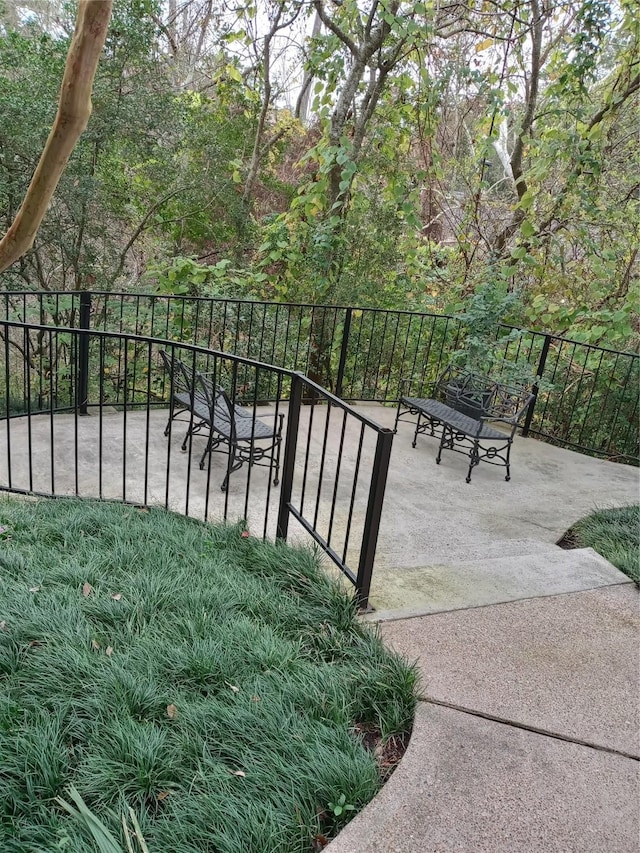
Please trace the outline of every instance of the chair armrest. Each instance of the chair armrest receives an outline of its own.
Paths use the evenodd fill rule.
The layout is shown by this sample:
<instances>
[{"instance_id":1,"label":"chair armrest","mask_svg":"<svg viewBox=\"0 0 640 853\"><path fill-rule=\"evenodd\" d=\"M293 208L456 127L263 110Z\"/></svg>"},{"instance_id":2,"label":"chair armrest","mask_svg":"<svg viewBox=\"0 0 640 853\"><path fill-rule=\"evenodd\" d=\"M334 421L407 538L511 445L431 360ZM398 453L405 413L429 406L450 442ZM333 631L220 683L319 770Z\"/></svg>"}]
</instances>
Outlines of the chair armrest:
<instances>
[{"instance_id":1,"label":"chair armrest","mask_svg":"<svg viewBox=\"0 0 640 853\"><path fill-rule=\"evenodd\" d=\"M399 379L398 393L399 391L399 397L403 397L405 393L409 387L411 381L411 377L403 377Z\"/></svg>"},{"instance_id":2,"label":"chair armrest","mask_svg":"<svg viewBox=\"0 0 640 853\"><path fill-rule=\"evenodd\" d=\"M526 413L529 407L535 399L535 394L531 393L526 401L520 409L515 416L515 423L518 424L522 419Z\"/></svg>"}]
</instances>

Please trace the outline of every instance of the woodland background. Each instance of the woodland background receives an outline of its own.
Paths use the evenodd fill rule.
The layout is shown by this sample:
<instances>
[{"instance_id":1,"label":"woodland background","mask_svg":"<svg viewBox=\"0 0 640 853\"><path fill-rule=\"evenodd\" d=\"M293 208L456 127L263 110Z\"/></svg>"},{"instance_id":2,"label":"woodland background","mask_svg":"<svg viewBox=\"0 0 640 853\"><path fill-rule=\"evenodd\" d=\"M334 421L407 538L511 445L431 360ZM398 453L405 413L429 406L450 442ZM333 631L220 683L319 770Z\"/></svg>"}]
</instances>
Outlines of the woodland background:
<instances>
[{"instance_id":1,"label":"woodland background","mask_svg":"<svg viewBox=\"0 0 640 853\"><path fill-rule=\"evenodd\" d=\"M510 321L622 350L637 350L640 334L638 316L640 161L638 118L640 83L640 20L634 0L477 0L470 2L232 0L117 0L94 86L92 117L70 160L32 250L0 276L3 290L138 290L440 312L458 312L479 285L521 294ZM45 0L0 1L0 232L6 232L21 202L53 120L75 13L75 5Z\"/></svg>"}]
</instances>

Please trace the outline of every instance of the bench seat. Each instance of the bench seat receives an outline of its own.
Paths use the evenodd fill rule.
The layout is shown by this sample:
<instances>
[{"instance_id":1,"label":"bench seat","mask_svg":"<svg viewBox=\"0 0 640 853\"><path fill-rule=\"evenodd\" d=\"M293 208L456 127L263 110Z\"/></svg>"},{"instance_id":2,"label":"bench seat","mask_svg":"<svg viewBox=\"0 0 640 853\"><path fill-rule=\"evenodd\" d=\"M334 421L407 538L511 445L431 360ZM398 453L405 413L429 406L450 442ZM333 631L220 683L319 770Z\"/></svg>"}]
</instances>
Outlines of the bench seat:
<instances>
[{"instance_id":1,"label":"bench seat","mask_svg":"<svg viewBox=\"0 0 640 853\"><path fill-rule=\"evenodd\" d=\"M431 418L431 420L448 426L467 435L487 439L505 439L505 433L484 420L477 420L454 409L442 402L431 398L423 398L401 397L401 403L415 414Z\"/></svg>"}]
</instances>

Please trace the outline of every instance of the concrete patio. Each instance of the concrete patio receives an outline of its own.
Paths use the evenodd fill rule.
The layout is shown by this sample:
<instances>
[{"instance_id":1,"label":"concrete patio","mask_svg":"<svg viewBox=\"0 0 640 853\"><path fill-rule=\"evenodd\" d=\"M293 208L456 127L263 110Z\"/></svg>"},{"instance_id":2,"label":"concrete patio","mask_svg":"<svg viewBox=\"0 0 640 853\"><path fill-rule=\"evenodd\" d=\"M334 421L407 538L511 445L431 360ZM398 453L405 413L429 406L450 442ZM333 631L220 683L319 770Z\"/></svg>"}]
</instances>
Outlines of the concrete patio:
<instances>
[{"instance_id":1,"label":"concrete patio","mask_svg":"<svg viewBox=\"0 0 640 853\"><path fill-rule=\"evenodd\" d=\"M581 455L531 438L517 438L513 446L511 482L504 482L504 469L483 464L474 470L472 483L465 483L465 456L446 452L440 465L435 464L437 441L423 436L413 450L411 425L401 423L393 445L370 600L376 611L373 618L407 616L536 596L585 590L618 582L618 573L591 550L565 552L554 544L575 521L597 508L628 504L638 501L639 469ZM227 498L218 490L225 471L225 456L215 454L209 470L199 471L198 463L206 439L196 436L188 454L179 452L184 426L175 429L169 444L163 435L166 411L120 413L106 409L101 419L95 412L87 417L61 415L20 418L0 423L0 486L9 487L9 447L12 488L51 493L52 469L56 493L120 499L163 506L211 520L247 518L253 534L274 536L280 488L271 486L267 499L267 469L253 468L248 505L246 468L233 475ZM347 424L342 459L339 454L341 419L333 412L329 425L322 478L319 474L326 423L326 408L316 406L311 427L312 407L303 407L302 416L294 488L294 499L300 502L305 452L310 449L304 513L312 518L317 505L317 528L326 535L330 524L337 550L341 550L348 521L350 491L347 487L356 465L360 423ZM354 567L357 563L374 442L370 435L363 445L359 479L363 482L355 500L348 555ZM365 403L356 409L384 426L393 427L395 409ZM290 541L310 542L310 537L292 520ZM334 476L339 463L341 472L335 514L331 514ZM263 407L258 414L266 420L274 415L273 407Z\"/></svg>"}]
</instances>

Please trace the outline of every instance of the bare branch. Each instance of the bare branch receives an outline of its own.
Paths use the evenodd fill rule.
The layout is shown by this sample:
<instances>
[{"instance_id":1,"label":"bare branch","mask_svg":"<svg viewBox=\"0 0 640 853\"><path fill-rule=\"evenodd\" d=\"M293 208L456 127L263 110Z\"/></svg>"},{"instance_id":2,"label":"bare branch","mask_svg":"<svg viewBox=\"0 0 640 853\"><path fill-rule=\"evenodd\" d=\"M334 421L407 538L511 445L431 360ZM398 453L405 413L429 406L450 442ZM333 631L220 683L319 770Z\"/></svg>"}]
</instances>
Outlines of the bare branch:
<instances>
[{"instance_id":1,"label":"bare branch","mask_svg":"<svg viewBox=\"0 0 640 853\"><path fill-rule=\"evenodd\" d=\"M111 277L111 281L114 283L122 271L125 263L127 254L133 245L145 228L149 220L167 201L183 192L193 187L185 186L172 191L163 197L147 211L120 254L118 264L115 271Z\"/></svg>"},{"instance_id":2,"label":"bare branch","mask_svg":"<svg viewBox=\"0 0 640 853\"><path fill-rule=\"evenodd\" d=\"M360 50L350 37L327 15L323 5L322 0L315 0L314 5L318 15L325 26L338 37L341 42L348 48L356 60L360 59Z\"/></svg>"}]
</instances>

